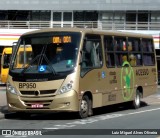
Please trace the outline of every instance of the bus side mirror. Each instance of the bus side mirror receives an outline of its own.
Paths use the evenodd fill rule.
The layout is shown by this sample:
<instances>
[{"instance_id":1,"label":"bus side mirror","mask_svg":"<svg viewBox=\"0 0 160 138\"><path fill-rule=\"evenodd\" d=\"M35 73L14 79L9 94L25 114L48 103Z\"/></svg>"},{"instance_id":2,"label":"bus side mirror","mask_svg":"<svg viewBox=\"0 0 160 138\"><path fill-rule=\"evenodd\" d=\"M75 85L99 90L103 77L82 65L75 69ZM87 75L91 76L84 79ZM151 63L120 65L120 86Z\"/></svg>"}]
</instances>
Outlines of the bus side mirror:
<instances>
[{"instance_id":1,"label":"bus side mirror","mask_svg":"<svg viewBox=\"0 0 160 138\"><path fill-rule=\"evenodd\" d=\"M17 45L17 42L13 42L12 45L12 47Z\"/></svg>"}]
</instances>

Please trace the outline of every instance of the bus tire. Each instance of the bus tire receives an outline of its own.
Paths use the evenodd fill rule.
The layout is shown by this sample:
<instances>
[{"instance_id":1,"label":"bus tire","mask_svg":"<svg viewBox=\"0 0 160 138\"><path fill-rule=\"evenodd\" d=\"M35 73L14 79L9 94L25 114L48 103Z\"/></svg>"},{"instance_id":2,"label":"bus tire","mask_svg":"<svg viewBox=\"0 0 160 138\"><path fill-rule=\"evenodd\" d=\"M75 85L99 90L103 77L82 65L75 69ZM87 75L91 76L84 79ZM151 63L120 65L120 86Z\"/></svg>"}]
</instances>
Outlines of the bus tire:
<instances>
[{"instance_id":1,"label":"bus tire","mask_svg":"<svg viewBox=\"0 0 160 138\"><path fill-rule=\"evenodd\" d=\"M136 110L137 109L141 106L141 96L142 96L140 91L138 90L136 90L136 94L134 99L133 102L133 106Z\"/></svg>"},{"instance_id":2,"label":"bus tire","mask_svg":"<svg viewBox=\"0 0 160 138\"><path fill-rule=\"evenodd\" d=\"M90 104L90 100L87 95L84 95L82 98L80 105L79 113L79 117L82 119L83 118L87 118L89 115L89 111L92 110L88 108L91 108Z\"/></svg>"}]
</instances>

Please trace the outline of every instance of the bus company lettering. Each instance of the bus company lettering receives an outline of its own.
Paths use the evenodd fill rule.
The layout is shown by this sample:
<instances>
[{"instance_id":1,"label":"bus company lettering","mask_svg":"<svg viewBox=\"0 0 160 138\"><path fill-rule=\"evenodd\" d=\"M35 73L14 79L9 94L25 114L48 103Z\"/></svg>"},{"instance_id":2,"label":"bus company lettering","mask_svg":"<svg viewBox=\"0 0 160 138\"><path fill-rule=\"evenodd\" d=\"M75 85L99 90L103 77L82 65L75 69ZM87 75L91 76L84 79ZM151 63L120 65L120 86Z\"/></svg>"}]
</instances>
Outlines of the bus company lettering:
<instances>
[{"instance_id":1,"label":"bus company lettering","mask_svg":"<svg viewBox=\"0 0 160 138\"><path fill-rule=\"evenodd\" d=\"M142 76L149 75L149 70L147 69L139 69L137 70L136 71L136 76Z\"/></svg>"},{"instance_id":2,"label":"bus company lettering","mask_svg":"<svg viewBox=\"0 0 160 138\"><path fill-rule=\"evenodd\" d=\"M156 72L156 68L152 68L152 71L153 73Z\"/></svg>"},{"instance_id":3,"label":"bus company lettering","mask_svg":"<svg viewBox=\"0 0 160 138\"><path fill-rule=\"evenodd\" d=\"M111 71L110 73L109 71L109 75L116 75L116 72L115 71Z\"/></svg>"},{"instance_id":4,"label":"bus company lettering","mask_svg":"<svg viewBox=\"0 0 160 138\"><path fill-rule=\"evenodd\" d=\"M24 88L29 89L36 88L36 83L19 83L19 88Z\"/></svg>"},{"instance_id":5,"label":"bus company lettering","mask_svg":"<svg viewBox=\"0 0 160 138\"><path fill-rule=\"evenodd\" d=\"M109 73L111 80L110 79L110 84L117 83L117 81L116 72L114 71L113 71L109 72Z\"/></svg>"}]
</instances>

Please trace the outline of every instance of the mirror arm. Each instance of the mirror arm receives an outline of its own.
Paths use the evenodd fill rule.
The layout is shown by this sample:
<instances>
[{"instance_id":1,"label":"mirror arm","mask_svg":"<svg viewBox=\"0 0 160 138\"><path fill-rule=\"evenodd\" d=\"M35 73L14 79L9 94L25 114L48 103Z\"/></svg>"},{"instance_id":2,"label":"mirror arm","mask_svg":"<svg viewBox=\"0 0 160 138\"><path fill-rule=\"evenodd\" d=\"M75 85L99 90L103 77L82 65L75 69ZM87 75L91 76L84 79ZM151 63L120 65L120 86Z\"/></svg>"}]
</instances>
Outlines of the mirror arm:
<instances>
[{"instance_id":1,"label":"mirror arm","mask_svg":"<svg viewBox=\"0 0 160 138\"><path fill-rule=\"evenodd\" d=\"M84 51L80 50L80 56L81 54L80 59L79 65L81 66L82 64L82 58L83 52Z\"/></svg>"}]
</instances>

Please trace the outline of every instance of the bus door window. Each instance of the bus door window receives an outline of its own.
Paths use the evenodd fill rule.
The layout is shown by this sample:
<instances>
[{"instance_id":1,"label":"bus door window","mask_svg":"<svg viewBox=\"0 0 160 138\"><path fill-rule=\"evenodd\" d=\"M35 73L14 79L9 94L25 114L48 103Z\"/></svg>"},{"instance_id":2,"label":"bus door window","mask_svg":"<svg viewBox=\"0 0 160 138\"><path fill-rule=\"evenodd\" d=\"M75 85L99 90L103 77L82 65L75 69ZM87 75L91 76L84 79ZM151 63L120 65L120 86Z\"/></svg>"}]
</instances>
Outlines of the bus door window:
<instances>
[{"instance_id":1,"label":"bus door window","mask_svg":"<svg viewBox=\"0 0 160 138\"><path fill-rule=\"evenodd\" d=\"M101 58L100 60L100 55L98 47L99 47L99 43L97 43L90 41L86 41L86 43L84 49L84 54L85 52L84 56L85 66L88 67L100 67L101 61L100 62Z\"/></svg>"},{"instance_id":2,"label":"bus door window","mask_svg":"<svg viewBox=\"0 0 160 138\"><path fill-rule=\"evenodd\" d=\"M91 58L91 50L93 45L91 41L86 41L84 48L84 59L83 57L84 61L84 66L89 67L93 67L93 64Z\"/></svg>"},{"instance_id":3,"label":"bus door window","mask_svg":"<svg viewBox=\"0 0 160 138\"><path fill-rule=\"evenodd\" d=\"M92 69L93 68L100 68L102 65L102 54L101 39L99 35L86 35L84 42L82 56L82 65L81 63L82 72L85 72Z\"/></svg>"}]
</instances>

